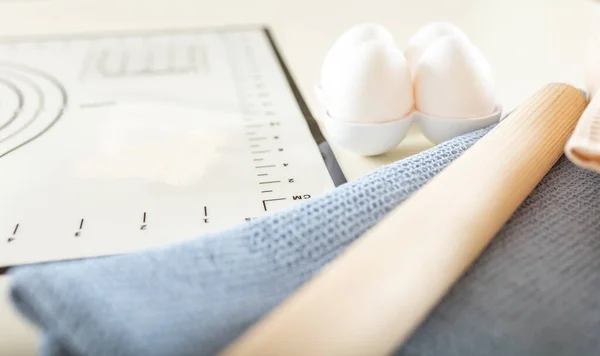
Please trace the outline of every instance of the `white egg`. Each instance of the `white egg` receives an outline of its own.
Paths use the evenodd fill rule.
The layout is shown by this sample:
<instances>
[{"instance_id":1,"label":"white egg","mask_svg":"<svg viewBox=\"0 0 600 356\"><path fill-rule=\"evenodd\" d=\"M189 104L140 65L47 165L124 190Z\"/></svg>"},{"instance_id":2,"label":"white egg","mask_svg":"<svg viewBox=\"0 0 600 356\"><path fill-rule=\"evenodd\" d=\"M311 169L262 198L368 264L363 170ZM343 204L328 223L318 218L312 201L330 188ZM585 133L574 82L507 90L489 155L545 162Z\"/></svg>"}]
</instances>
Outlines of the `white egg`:
<instances>
[{"instance_id":1,"label":"white egg","mask_svg":"<svg viewBox=\"0 0 600 356\"><path fill-rule=\"evenodd\" d=\"M378 123L391 121L403 118L411 112L414 106L411 76L405 59L402 52L391 42L381 39L375 39L361 43L345 53L345 56L331 65L323 75L328 79L323 89L327 102L325 106L328 113L332 118L357 123Z\"/></svg>"},{"instance_id":2,"label":"white egg","mask_svg":"<svg viewBox=\"0 0 600 356\"><path fill-rule=\"evenodd\" d=\"M496 91L494 78L489 64L479 49L462 36L450 35L440 38L432 43L423 54L415 71L414 83L415 103L416 109L425 114L441 117L456 118L473 118L491 115L496 109Z\"/></svg>"},{"instance_id":3,"label":"white egg","mask_svg":"<svg viewBox=\"0 0 600 356\"><path fill-rule=\"evenodd\" d=\"M327 81L331 78L327 75L332 72L332 67L338 66L340 62L344 60L348 53L358 46L364 43L375 40L388 42L394 44L394 39L390 32L380 25L372 23L364 23L352 27L344 32L335 42L325 57L322 67L321 74L321 89L327 86Z\"/></svg>"},{"instance_id":4,"label":"white egg","mask_svg":"<svg viewBox=\"0 0 600 356\"><path fill-rule=\"evenodd\" d=\"M411 73L414 73L417 65L424 51L436 40L447 35L453 35L462 37L468 40L466 34L456 26L447 22L433 22L419 29L411 38L408 43L405 54Z\"/></svg>"},{"instance_id":5,"label":"white egg","mask_svg":"<svg viewBox=\"0 0 600 356\"><path fill-rule=\"evenodd\" d=\"M585 74L585 80L587 88L590 94L594 95L600 88L600 35L595 35L597 36L593 36L588 45L587 51L585 55L585 62L584 66Z\"/></svg>"}]
</instances>

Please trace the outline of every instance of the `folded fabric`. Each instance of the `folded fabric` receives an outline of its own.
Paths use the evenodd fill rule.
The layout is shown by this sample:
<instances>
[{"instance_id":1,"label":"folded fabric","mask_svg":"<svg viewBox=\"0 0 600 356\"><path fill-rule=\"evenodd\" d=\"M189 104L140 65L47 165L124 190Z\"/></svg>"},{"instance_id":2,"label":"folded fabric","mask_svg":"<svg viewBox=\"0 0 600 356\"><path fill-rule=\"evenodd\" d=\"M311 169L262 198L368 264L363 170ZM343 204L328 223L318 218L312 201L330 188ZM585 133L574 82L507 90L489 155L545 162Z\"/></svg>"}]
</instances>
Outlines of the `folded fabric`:
<instances>
[{"instance_id":1,"label":"folded fabric","mask_svg":"<svg viewBox=\"0 0 600 356\"><path fill-rule=\"evenodd\" d=\"M457 157L487 131L483 130L451 140L432 149L381 168L355 181L345 184L320 198L305 202L285 211L224 232L207 235L190 241L129 255L16 268L12 273L11 297L16 307L43 330L45 337L41 353L48 356L145 355L195 356L215 354L307 280L386 214ZM600 176L578 168L562 158L506 225L480 259L456 285L397 354L402 355L537 355L596 354L600 352L600 304L597 300L600 289Z\"/></svg>"},{"instance_id":2,"label":"folded fabric","mask_svg":"<svg viewBox=\"0 0 600 356\"><path fill-rule=\"evenodd\" d=\"M600 173L600 115L597 114L600 112L600 91L595 95L579 120L576 127L565 148L565 154L572 162L581 167Z\"/></svg>"}]
</instances>

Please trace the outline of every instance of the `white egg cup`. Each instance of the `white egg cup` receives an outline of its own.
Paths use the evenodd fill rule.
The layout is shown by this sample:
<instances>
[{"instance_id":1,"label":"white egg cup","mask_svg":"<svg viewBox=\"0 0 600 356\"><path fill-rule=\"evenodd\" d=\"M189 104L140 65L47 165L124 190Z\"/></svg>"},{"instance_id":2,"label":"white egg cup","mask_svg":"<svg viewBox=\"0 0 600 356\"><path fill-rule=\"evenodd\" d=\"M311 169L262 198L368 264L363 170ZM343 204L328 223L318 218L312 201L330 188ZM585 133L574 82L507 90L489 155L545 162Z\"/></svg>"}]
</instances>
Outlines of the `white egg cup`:
<instances>
[{"instance_id":1,"label":"white egg cup","mask_svg":"<svg viewBox=\"0 0 600 356\"><path fill-rule=\"evenodd\" d=\"M350 151L363 156L373 156L382 154L389 151L397 146L406 136L410 128L414 118L413 114L411 113L404 117L396 120L379 123L358 123L350 122L331 117L327 112L324 112L324 126L332 141L344 148Z\"/></svg>"},{"instance_id":2,"label":"white egg cup","mask_svg":"<svg viewBox=\"0 0 600 356\"><path fill-rule=\"evenodd\" d=\"M489 115L473 118L454 118L438 117L415 110L401 119L380 123L360 123L350 122L331 117L325 110L323 114L323 123L330 139L342 148L362 156L376 156L387 152L397 147L407 135L413 122L418 124L424 136L435 145L456 137L487 127L500 121L502 113L501 107L497 106L495 112Z\"/></svg>"},{"instance_id":3,"label":"white egg cup","mask_svg":"<svg viewBox=\"0 0 600 356\"><path fill-rule=\"evenodd\" d=\"M489 126L500 121L502 113L500 105L497 105L493 113L485 116L472 118L453 118L433 116L416 110L413 113L415 120L419 125L422 133L427 139L436 144L440 143L467 133L475 131Z\"/></svg>"}]
</instances>

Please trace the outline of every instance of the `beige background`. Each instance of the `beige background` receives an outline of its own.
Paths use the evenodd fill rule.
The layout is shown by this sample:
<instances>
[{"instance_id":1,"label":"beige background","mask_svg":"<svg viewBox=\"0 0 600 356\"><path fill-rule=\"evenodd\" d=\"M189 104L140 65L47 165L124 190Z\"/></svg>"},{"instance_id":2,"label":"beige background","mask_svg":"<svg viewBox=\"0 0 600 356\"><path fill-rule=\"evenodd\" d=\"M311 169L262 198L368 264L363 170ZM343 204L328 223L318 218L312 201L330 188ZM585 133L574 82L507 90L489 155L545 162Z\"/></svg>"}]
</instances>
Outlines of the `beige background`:
<instances>
[{"instance_id":1,"label":"beige background","mask_svg":"<svg viewBox=\"0 0 600 356\"><path fill-rule=\"evenodd\" d=\"M582 56L595 19L599 19L600 3L581 0L311 0L292 1L276 0L171 0L167 1L133 0L0 0L0 36L46 33L65 33L110 30L172 28L254 23L265 23L270 25L292 71L315 116L320 116L312 90L317 80L321 62L329 46L345 28L362 21L376 21L389 28L395 36L399 46L404 46L411 35L421 26L431 21L440 20L451 21L461 27L481 49L488 58L496 75L500 101L507 112L545 83L556 81L582 86ZM34 356L36 345L35 332L12 311L7 300L7 277L0 277L0 356ZM374 168L431 146L414 127L406 140L395 150L385 155L372 158L361 158L333 147L347 177L352 179Z\"/></svg>"}]
</instances>

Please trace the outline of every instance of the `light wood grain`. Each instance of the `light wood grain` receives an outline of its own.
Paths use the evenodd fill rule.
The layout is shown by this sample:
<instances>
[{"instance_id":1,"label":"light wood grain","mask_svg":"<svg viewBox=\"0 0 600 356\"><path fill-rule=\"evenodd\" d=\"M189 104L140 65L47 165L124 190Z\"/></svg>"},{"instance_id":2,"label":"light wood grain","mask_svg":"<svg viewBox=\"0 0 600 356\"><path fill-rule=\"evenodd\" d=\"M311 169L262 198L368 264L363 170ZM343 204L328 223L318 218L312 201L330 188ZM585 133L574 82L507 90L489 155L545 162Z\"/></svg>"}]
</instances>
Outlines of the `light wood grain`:
<instances>
[{"instance_id":1,"label":"light wood grain","mask_svg":"<svg viewBox=\"0 0 600 356\"><path fill-rule=\"evenodd\" d=\"M480 253L562 154L563 148L586 104L585 96L572 86L553 84L542 89L465 153L353 245L321 273L223 352L227 356L312 355L382 355L391 353L405 340Z\"/></svg>"}]
</instances>

